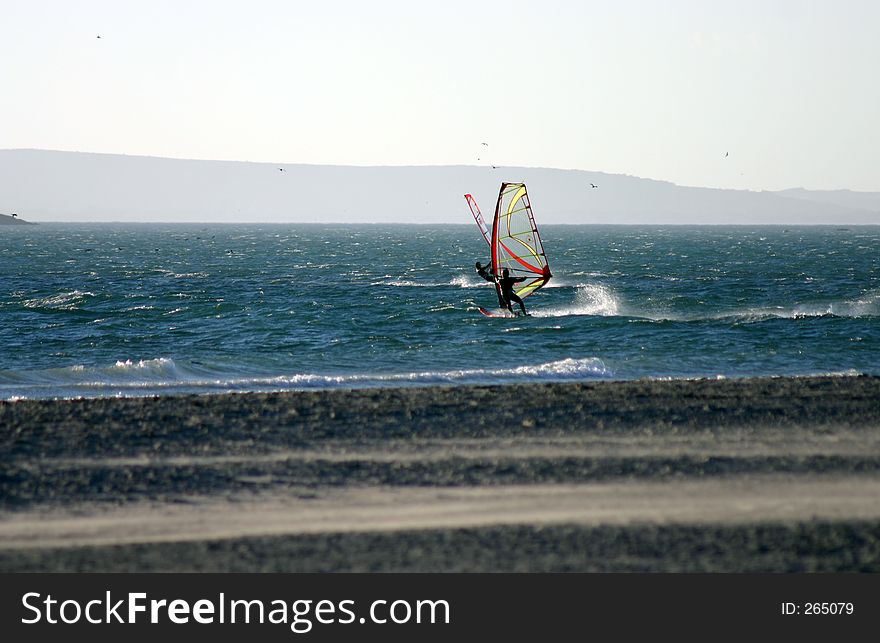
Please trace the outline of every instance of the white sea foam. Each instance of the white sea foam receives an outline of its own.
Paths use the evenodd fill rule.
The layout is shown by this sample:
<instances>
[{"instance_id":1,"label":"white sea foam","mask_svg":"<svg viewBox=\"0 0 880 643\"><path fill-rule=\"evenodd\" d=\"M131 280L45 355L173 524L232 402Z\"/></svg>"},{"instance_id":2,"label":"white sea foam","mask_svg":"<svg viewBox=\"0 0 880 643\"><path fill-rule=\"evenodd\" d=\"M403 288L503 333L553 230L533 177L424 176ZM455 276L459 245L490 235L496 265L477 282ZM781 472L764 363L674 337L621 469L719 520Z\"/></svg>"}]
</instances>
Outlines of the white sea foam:
<instances>
[{"instance_id":1,"label":"white sea foam","mask_svg":"<svg viewBox=\"0 0 880 643\"><path fill-rule=\"evenodd\" d=\"M489 383L493 381L508 381L527 378L567 379L593 377L607 377L612 375L600 358L594 357L587 358L571 358L535 365L530 365L493 369L461 369L441 371L423 371L388 374L354 374L334 376L330 375L305 374L287 375L273 378L251 380L257 384L283 383L297 385L308 384L312 385L331 384L341 385L348 384L352 385L401 383L416 382L432 383L474 381Z\"/></svg>"},{"instance_id":2,"label":"white sea foam","mask_svg":"<svg viewBox=\"0 0 880 643\"><path fill-rule=\"evenodd\" d=\"M378 285L384 285L398 287L423 287L433 285L427 283L421 282L417 282L412 280L400 279L396 279L388 281L380 282L379 281Z\"/></svg>"},{"instance_id":3,"label":"white sea foam","mask_svg":"<svg viewBox=\"0 0 880 643\"><path fill-rule=\"evenodd\" d=\"M841 371L831 371L818 374L822 376L835 377L849 377L862 375L862 373L856 369L848 369Z\"/></svg>"},{"instance_id":4,"label":"white sea foam","mask_svg":"<svg viewBox=\"0 0 880 643\"><path fill-rule=\"evenodd\" d=\"M808 302L784 305L757 306L723 311L708 311L704 314L683 313L679 314L669 311L644 311L634 312L630 310L618 313L653 321L673 321L688 322L711 321L730 321L736 323L747 323L760 322L775 319L802 319L827 317L859 318L880 316L880 290L866 293L854 299L820 302Z\"/></svg>"},{"instance_id":5,"label":"white sea foam","mask_svg":"<svg viewBox=\"0 0 880 643\"><path fill-rule=\"evenodd\" d=\"M92 292L73 290L74 291L60 293L52 296L41 298L31 299L24 302L24 306L28 308L46 308L64 310L76 309L86 298L96 296Z\"/></svg>"},{"instance_id":6,"label":"white sea foam","mask_svg":"<svg viewBox=\"0 0 880 643\"><path fill-rule=\"evenodd\" d=\"M370 285L379 285L410 288L413 287L446 287L451 286L463 288L474 288L489 285L484 280L478 280L462 275L458 275L448 282L417 281L409 279L403 279L387 278L384 280L374 282Z\"/></svg>"},{"instance_id":7,"label":"white sea foam","mask_svg":"<svg viewBox=\"0 0 880 643\"><path fill-rule=\"evenodd\" d=\"M121 360L117 360L111 368L115 372L120 372L124 373L135 372L141 373L146 372L156 373L161 375L169 373L175 366L174 360L166 358L158 358L154 359L132 361L131 359Z\"/></svg>"},{"instance_id":8,"label":"white sea foam","mask_svg":"<svg viewBox=\"0 0 880 643\"><path fill-rule=\"evenodd\" d=\"M305 389L348 388L467 383L506 383L531 380L548 381L606 378L612 375L600 358L566 358L566 359L534 365L524 365L493 369L470 369L436 370L390 373L323 374L307 373L244 377L229 376L218 368L205 367L201 373L193 367L179 367L172 359L162 358L146 360L120 360L108 367L76 366L41 371L0 373L0 399L59 397L127 396L149 395L156 393L301 390Z\"/></svg>"},{"instance_id":9,"label":"white sea foam","mask_svg":"<svg viewBox=\"0 0 880 643\"><path fill-rule=\"evenodd\" d=\"M756 307L730 313L719 314L713 318L739 318L744 321L761 321L774 318L791 319L799 319L830 316L855 318L880 316L880 292L872 291L854 299L826 302L812 302L783 306Z\"/></svg>"},{"instance_id":10,"label":"white sea foam","mask_svg":"<svg viewBox=\"0 0 880 643\"><path fill-rule=\"evenodd\" d=\"M538 309L531 314L535 317L556 317L582 315L607 316L615 316L620 315L620 301L610 288L599 284L582 284L577 287L574 304L543 310Z\"/></svg>"},{"instance_id":11,"label":"white sea foam","mask_svg":"<svg viewBox=\"0 0 880 643\"><path fill-rule=\"evenodd\" d=\"M453 278L450 285L465 288L476 288L491 285L483 279L477 279L462 275Z\"/></svg>"}]
</instances>

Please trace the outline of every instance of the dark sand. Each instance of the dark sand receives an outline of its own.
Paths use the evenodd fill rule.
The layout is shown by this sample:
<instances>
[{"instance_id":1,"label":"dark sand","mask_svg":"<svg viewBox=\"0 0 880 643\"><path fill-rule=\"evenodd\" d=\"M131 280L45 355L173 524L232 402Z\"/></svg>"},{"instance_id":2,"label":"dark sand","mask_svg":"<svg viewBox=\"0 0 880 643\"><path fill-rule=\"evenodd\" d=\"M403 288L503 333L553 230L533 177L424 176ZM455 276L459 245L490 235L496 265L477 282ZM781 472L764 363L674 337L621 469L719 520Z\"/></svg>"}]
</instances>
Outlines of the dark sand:
<instances>
[{"instance_id":1,"label":"dark sand","mask_svg":"<svg viewBox=\"0 0 880 643\"><path fill-rule=\"evenodd\" d=\"M0 571L880 571L880 377L826 377L424 388L59 401L0 402Z\"/></svg>"}]
</instances>

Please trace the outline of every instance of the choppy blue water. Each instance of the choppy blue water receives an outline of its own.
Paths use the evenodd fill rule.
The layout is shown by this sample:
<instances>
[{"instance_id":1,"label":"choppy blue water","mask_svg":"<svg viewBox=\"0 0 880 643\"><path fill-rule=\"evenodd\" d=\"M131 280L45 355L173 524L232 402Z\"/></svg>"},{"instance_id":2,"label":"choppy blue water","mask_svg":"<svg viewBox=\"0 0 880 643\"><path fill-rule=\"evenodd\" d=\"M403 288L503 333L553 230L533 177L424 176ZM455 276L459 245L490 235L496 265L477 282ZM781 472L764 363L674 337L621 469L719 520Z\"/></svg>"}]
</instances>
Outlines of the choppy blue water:
<instances>
[{"instance_id":1,"label":"choppy blue water","mask_svg":"<svg viewBox=\"0 0 880 643\"><path fill-rule=\"evenodd\" d=\"M710 227L544 226L544 241L555 280L526 301L532 318L488 319L475 308L495 305L494 289L475 275L473 262L488 259L487 247L474 225L439 226L46 224L0 228L0 389L1 399L502 382L853 373L880 374L880 227Z\"/></svg>"}]
</instances>

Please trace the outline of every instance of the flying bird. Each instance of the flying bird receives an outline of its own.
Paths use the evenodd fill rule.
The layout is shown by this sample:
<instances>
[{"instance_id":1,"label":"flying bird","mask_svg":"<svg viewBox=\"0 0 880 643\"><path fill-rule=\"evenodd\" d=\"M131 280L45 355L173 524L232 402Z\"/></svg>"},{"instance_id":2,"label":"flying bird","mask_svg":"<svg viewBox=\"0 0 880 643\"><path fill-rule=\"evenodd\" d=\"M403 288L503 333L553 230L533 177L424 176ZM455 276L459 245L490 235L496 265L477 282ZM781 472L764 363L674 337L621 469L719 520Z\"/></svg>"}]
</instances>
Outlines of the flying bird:
<instances>
[{"instance_id":1,"label":"flying bird","mask_svg":"<svg viewBox=\"0 0 880 643\"><path fill-rule=\"evenodd\" d=\"M96 38L99 39L102 37L99 35L97 35Z\"/></svg>"},{"instance_id":2,"label":"flying bird","mask_svg":"<svg viewBox=\"0 0 880 643\"><path fill-rule=\"evenodd\" d=\"M727 158L729 154L729 152L725 152L725 153L724 157Z\"/></svg>"},{"instance_id":3,"label":"flying bird","mask_svg":"<svg viewBox=\"0 0 880 643\"><path fill-rule=\"evenodd\" d=\"M285 170L282 168L278 168L279 171L283 172Z\"/></svg>"},{"instance_id":4,"label":"flying bird","mask_svg":"<svg viewBox=\"0 0 880 643\"><path fill-rule=\"evenodd\" d=\"M590 183L592 189L593 188L597 188L598 186L592 183Z\"/></svg>"},{"instance_id":5,"label":"flying bird","mask_svg":"<svg viewBox=\"0 0 880 643\"><path fill-rule=\"evenodd\" d=\"M488 146L488 143L484 142L482 142L481 145L486 146Z\"/></svg>"},{"instance_id":6,"label":"flying bird","mask_svg":"<svg viewBox=\"0 0 880 643\"><path fill-rule=\"evenodd\" d=\"M18 216L17 213L13 213L10 215L14 218L16 218Z\"/></svg>"}]
</instances>

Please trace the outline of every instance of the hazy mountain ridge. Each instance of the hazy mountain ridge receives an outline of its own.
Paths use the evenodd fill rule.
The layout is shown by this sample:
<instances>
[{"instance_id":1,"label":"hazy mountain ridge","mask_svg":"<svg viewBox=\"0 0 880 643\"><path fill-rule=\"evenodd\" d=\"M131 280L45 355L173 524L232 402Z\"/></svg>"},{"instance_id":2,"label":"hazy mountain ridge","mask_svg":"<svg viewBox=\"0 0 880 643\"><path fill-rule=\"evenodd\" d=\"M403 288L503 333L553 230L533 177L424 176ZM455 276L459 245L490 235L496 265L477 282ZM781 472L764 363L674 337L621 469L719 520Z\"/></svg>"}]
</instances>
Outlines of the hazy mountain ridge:
<instances>
[{"instance_id":1,"label":"hazy mountain ridge","mask_svg":"<svg viewBox=\"0 0 880 643\"><path fill-rule=\"evenodd\" d=\"M880 193L871 192L787 190L778 193L678 186L664 181L590 171L516 167L440 166L376 167L301 165L222 161L185 160L150 157L34 150L0 150L0 208L18 212L33 221L323 222L469 223L471 218L462 194L472 193L490 218L501 181L526 181L537 217L544 223L771 224L880 224Z\"/></svg>"},{"instance_id":2,"label":"hazy mountain ridge","mask_svg":"<svg viewBox=\"0 0 880 643\"><path fill-rule=\"evenodd\" d=\"M4 214L0 214L0 225L34 225L32 222L26 221L19 218Z\"/></svg>"},{"instance_id":3,"label":"hazy mountain ridge","mask_svg":"<svg viewBox=\"0 0 880 643\"><path fill-rule=\"evenodd\" d=\"M861 192L846 190L807 190L803 188L793 188L778 192L781 196L822 203L829 203L847 207L868 210L880 214L880 192Z\"/></svg>"}]
</instances>

